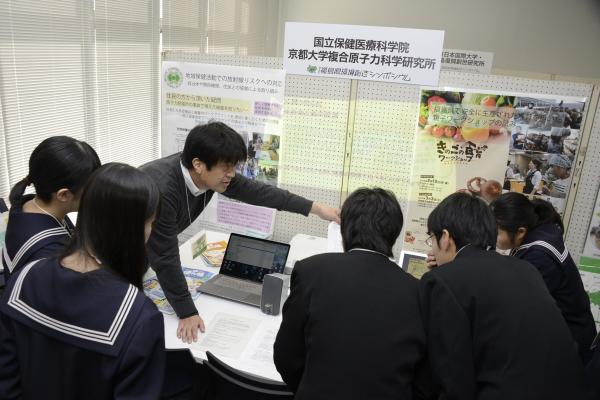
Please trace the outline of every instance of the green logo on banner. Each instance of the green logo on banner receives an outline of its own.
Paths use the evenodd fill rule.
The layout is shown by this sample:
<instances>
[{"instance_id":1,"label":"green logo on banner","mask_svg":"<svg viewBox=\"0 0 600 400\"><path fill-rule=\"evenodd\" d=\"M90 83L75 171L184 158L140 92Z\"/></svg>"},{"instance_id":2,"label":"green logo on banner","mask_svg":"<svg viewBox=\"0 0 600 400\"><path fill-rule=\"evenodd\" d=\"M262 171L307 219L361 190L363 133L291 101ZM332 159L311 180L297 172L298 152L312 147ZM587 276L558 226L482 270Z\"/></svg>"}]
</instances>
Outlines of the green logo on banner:
<instances>
[{"instance_id":1,"label":"green logo on banner","mask_svg":"<svg viewBox=\"0 0 600 400\"><path fill-rule=\"evenodd\" d=\"M311 65L310 64L307 68L307 71L310 73L316 73L317 71L317 66Z\"/></svg>"},{"instance_id":2,"label":"green logo on banner","mask_svg":"<svg viewBox=\"0 0 600 400\"><path fill-rule=\"evenodd\" d=\"M165 73L165 81L167 85L173 88L177 88L178 87L182 84L183 80L183 76L181 72L178 68L173 67L168 69Z\"/></svg>"}]
</instances>

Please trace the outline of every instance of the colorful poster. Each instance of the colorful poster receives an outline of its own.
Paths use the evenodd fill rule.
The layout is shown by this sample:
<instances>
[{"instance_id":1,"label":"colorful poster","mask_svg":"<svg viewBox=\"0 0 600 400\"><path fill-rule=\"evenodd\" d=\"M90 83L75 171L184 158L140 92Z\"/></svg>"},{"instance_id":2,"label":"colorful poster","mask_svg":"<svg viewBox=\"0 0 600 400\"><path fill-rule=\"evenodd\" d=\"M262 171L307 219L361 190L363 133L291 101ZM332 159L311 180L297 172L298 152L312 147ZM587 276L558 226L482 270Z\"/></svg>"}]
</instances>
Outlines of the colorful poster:
<instances>
[{"instance_id":1,"label":"colorful poster","mask_svg":"<svg viewBox=\"0 0 600 400\"><path fill-rule=\"evenodd\" d=\"M403 250L425 253L431 248L425 243L427 237L427 219L429 214L442 199L454 192L461 191L490 202L502 193L502 185L506 155L508 151L511 126L513 122L515 97L496 93L473 92L457 89L446 89L442 90L421 90L419 119L415 143L415 158L412 175Z\"/></svg>"},{"instance_id":2,"label":"colorful poster","mask_svg":"<svg viewBox=\"0 0 600 400\"><path fill-rule=\"evenodd\" d=\"M421 90L419 117L415 143L415 158L411 180L407 222L404 239L404 249L424 253L430 250L425 243L427 236L427 218L432 209L444 198L455 191L461 191L480 198L489 203L504 192L515 191L550 201L559 212L563 213L571 182L571 170L579 145L579 136L585 105L585 98L559 97L451 89Z\"/></svg>"},{"instance_id":3,"label":"colorful poster","mask_svg":"<svg viewBox=\"0 0 600 400\"><path fill-rule=\"evenodd\" d=\"M161 138L162 156L182 151L188 132L195 126L212 120L224 122L240 133L248 152L248 159L237 167L238 172L251 179L274 185L278 185L280 145L282 132L285 77L285 71L281 70L232 66L177 62L163 62L162 69ZM219 220L217 210L225 208L229 200L222 196L215 196L216 200L207 205L207 210L201 215L205 229L224 230L266 236L272 234L275 211L268 209L260 213L261 220L251 227L238 225L223 220ZM241 213L239 217L231 216L230 221L238 221L244 218ZM244 209L243 205L236 208Z\"/></svg>"},{"instance_id":4,"label":"colorful poster","mask_svg":"<svg viewBox=\"0 0 600 400\"><path fill-rule=\"evenodd\" d=\"M284 67L288 74L331 77L339 78L369 80L420 85L437 85L439 77L444 36L445 31L386 27L309 23L286 22L285 27L284 52Z\"/></svg>"},{"instance_id":5,"label":"colorful poster","mask_svg":"<svg viewBox=\"0 0 600 400\"><path fill-rule=\"evenodd\" d=\"M600 273L600 189L599 191L594 210L591 218L590 225L588 229L588 234L580 260L580 268L591 272ZM598 289L599 299L600 302L600 286Z\"/></svg>"},{"instance_id":6,"label":"colorful poster","mask_svg":"<svg viewBox=\"0 0 600 400\"><path fill-rule=\"evenodd\" d=\"M585 108L585 98L559 97L551 97L535 95L522 95L517 98L514 121L511 131L509 156L505 166L504 190L520 192L532 197L537 197L551 202L562 216L571 184L571 176L579 145L581 125Z\"/></svg>"}]
</instances>

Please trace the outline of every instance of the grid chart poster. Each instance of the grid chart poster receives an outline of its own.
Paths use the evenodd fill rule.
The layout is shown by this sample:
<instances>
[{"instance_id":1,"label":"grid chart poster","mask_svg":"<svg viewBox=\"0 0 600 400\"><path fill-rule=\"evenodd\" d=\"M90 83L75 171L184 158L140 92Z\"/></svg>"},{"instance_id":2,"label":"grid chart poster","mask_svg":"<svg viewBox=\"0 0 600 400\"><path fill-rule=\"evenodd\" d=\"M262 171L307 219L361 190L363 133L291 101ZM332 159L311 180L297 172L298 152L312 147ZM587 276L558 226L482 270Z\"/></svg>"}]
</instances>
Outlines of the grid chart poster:
<instances>
[{"instance_id":1,"label":"grid chart poster","mask_svg":"<svg viewBox=\"0 0 600 400\"><path fill-rule=\"evenodd\" d=\"M424 85L437 85L441 66L441 57L443 45L444 31L416 29L347 25L286 22L285 27L284 52L284 69L290 74L379 81L407 84Z\"/></svg>"},{"instance_id":2,"label":"grid chart poster","mask_svg":"<svg viewBox=\"0 0 600 400\"><path fill-rule=\"evenodd\" d=\"M421 90L418 123L415 144L415 159L411 179L407 221L403 249L423 253L430 249L425 242L427 238L427 219L433 208L447 196L458 191L480 198L489 203L504 192L513 191L550 201L559 212L563 213L570 183L571 165L575 157L579 143L579 130L586 99L564 98L553 98L543 96L443 88Z\"/></svg>"},{"instance_id":3,"label":"grid chart poster","mask_svg":"<svg viewBox=\"0 0 600 400\"><path fill-rule=\"evenodd\" d=\"M182 150L189 131L197 125L206 123L212 120L224 122L239 133L246 145L248 158L237 167L237 172L250 179L273 185L278 185L280 148L283 120L285 74L283 70L178 62L163 62L161 84L161 135L162 157ZM275 210L248 205L230 200L223 196L215 196L202 215L207 230L213 227L263 237L272 234Z\"/></svg>"}]
</instances>

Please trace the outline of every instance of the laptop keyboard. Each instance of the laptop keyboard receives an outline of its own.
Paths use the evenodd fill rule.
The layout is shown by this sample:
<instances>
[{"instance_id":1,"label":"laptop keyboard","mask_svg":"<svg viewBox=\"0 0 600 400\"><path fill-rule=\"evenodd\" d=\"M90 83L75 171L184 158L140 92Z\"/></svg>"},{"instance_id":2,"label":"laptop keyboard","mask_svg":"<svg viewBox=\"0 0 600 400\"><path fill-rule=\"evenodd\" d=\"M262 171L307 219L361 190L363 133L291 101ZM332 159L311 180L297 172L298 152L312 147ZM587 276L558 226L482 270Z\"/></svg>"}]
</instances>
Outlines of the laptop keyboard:
<instances>
[{"instance_id":1,"label":"laptop keyboard","mask_svg":"<svg viewBox=\"0 0 600 400\"><path fill-rule=\"evenodd\" d=\"M261 294L261 286L253 283L236 280L223 278L220 278L213 282L214 285L227 288L254 294L259 295Z\"/></svg>"}]
</instances>

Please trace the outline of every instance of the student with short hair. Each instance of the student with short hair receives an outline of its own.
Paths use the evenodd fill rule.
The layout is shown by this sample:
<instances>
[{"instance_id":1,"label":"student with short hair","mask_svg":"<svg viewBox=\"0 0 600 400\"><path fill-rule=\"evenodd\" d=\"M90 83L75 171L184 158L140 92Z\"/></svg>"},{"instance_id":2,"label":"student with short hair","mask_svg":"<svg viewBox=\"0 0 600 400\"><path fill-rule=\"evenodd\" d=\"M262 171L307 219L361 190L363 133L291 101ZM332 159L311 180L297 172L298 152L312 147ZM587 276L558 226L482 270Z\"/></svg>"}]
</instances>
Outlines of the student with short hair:
<instances>
[{"instance_id":1,"label":"student with short hair","mask_svg":"<svg viewBox=\"0 0 600 400\"><path fill-rule=\"evenodd\" d=\"M65 248L74 226L66 215L77 210L82 188L91 174L101 165L97 154L89 144L66 136L56 136L45 139L35 148L30 157L28 175L13 187L9 196L11 206L2 255L2 260L6 281L16 271L30 261L53 255L57 255ZM24 195L26 187L32 184L36 194Z\"/></svg>"},{"instance_id":2,"label":"student with short hair","mask_svg":"<svg viewBox=\"0 0 600 400\"><path fill-rule=\"evenodd\" d=\"M511 255L532 264L540 273L550 293L555 300L578 346L580 356L584 363L590 360L592 353L590 347L596 334L596 327L591 311L589 297L585 291L579 271L567 249L563 240L564 229L561 218L550 203L540 199L529 200L526 196L518 193L505 193L490 205L498 226L497 247L502 250L511 250Z\"/></svg>"},{"instance_id":3,"label":"student with short hair","mask_svg":"<svg viewBox=\"0 0 600 400\"><path fill-rule=\"evenodd\" d=\"M140 168L151 175L161 190L163 202L161 211L148 244L150 266L155 270L162 289L180 320L176 335L187 343L197 340L198 330L204 331L204 324L194 304L181 268L177 235L187 228L199 216L216 193L247 203L306 215L313 213L326 220L339 220L339 210L311 201L282 189L259 182L250 180L236 173L236 165L247 159L247 149L243 139L237 132L222 122L210 122L204 125L198 125L189 132L182 152L171 155L145 164Z\"/></svg>"},{"instance_id":4,"label":"student with short hair","mask_svg":"<svg viewBox=\"0 0 600 400\"><path fill-rule=\"evenodd\" d=\"M160 396L164 375L165 350L163 318L152 301L143 294L142 279L147 269L145 243L150 233L160 200L160 194L152 179L142 172L128 165L113 163L102 166L93 174L83 192L74 236L62 255L31 262L18 271L8 284L0 305L0 399L154 399Z\"/></svg>"},{"instance_id":5,"label":"student with short hair","mask_svg":"<svg viewBox=\"0 0 600 400\"><path fill-rule=\"evenodd\" d=\"M291 276L291 293L283 308L283 318L274 346L274 362L284 381L295 393L295 399L381 399L397 399L430 398L435 394L426 362L425 338L418 306L418 281L399 267L392 259L392 248L402 229L403 217L400 207L393 193L380 189L363 189L355 190L346 200L341 210L341 231L345 253L321 254L296 262Z\"/></svg>"},{"instance_id":6,"label":"student with short hair","mask_svg":"<svg viewBox=\"0 0 600 400\"><path fill-rule=\"evenodd\" d=\"M490 208L483 201L463 193L455 193L444 199L430 214L427 222L429 238L437 266L423 276L420 282L420 303L427 336L428 349L433 375L441 386L442 398L453 399L505 400L547 400L582 399L584 395L583 367L569 329L538 271L528 262L499 254L493 250L496 242L496 224Z\"/></svg>"}]
</instances>

